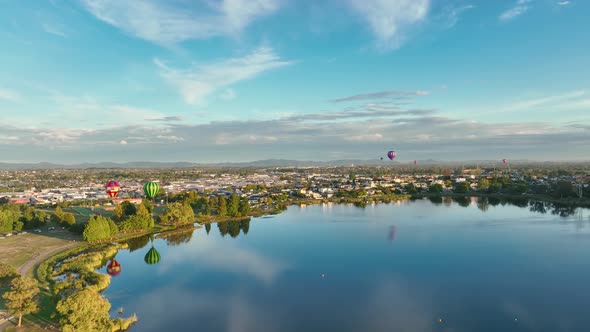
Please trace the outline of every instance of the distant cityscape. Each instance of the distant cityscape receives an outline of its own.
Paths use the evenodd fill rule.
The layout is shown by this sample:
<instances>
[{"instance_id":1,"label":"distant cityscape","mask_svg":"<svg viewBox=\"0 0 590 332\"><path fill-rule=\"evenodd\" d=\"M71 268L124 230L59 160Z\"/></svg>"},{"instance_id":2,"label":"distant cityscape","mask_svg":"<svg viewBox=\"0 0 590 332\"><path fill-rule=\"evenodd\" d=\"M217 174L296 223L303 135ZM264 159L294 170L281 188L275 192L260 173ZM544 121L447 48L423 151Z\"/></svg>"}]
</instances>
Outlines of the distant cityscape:
<instances>
[{"instance_id":1,"label":"distant cityscape","mask_svg":"<svg viewBox=\"0 0 590 332\"><path fill-rule=\"evenodd\" d=\"M276 168L253 169L199 169L167 171L166 180L157 180L166 195L194 191L212 196L229 196L235 194L246 197L252 205L260 205L270 198L280 195L321 200L357 193L355 197L372 197L390 193L403 194L503 193L523 195L548 194L560 183L566 185L567 196L582 198L590 196L590 174L582 172L567 173L559 172L546 172L535 175L521 169L495 168L449 168L405 170L405 174L394 168L367 167L363 168L341 167ZM91 204L112 204L104 189L107 178L86 180L70 175L92 172L96 170L59 170L17 170L0 172L0 197L4 197L13 203L39 205L81 201ZM114 203L124 200L140 201L144 196L142 179L133 178L126 174L119 181L121 189ZM36 185L40 178L65 179L58 185L42 188ZM151 172L156 179L162 170L128 170L129 173ZM494 189L493 182L497 179L504 179L506 185ZM122 172L119 170L102 170L104 174ZM162 196L158 198L163 202L166 198ZM19 190L9 190L18 186Z\"/></svg>"}]
</instances>

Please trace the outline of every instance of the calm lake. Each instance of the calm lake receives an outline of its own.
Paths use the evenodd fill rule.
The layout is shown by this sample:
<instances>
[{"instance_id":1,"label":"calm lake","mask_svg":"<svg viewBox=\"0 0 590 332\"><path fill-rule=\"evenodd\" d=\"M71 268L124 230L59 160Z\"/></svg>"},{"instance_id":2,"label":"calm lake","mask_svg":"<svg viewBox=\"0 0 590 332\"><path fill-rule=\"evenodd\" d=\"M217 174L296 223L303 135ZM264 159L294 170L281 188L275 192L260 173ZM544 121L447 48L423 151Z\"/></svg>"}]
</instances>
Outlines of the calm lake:
<instances>
[{"instance_id":1,"label":"calm lake","mask_svg":"<svg viewBox=\"0 0 590 332\"><path fill-rule=\"evenodd\" d=\"M520 201L513 205L485 199L470 198L454 200L447 198L433 202L428 199L362 206L328 204L303 207L293 206L280 215L253 219L248 223L213 224L209 232L204 228L167 239L154 239L153 246L161 255L158 264L146 264L144 257L152 245L147 238L134 240L129 250L121 250L116 257L123 267L120 275L112 278L110 287L103 293L112 304L111 315L118 317L117 309L124 308L124 317L136 313L139 320L130 331L283 331L288 332L317 331L586 331L590 331L590 210L565 208L546 204Z\"/></svg>"}]
</instances>

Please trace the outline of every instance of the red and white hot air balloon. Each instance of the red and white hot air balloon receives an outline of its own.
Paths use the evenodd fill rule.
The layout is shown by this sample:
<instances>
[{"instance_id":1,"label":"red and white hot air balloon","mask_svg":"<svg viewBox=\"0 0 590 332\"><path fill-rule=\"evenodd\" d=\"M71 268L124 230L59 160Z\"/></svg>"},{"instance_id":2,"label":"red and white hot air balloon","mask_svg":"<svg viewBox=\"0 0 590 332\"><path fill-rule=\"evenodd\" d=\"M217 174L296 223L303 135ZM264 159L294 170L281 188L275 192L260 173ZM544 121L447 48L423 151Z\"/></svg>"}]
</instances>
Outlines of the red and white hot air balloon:
<instances>
[{"instance_id":1,"label":"red and white hot air balloon","mask_svg":"<svg viewBox=\"0 0 590 332\"><path fill-rule=\"evenodd\" d=\"M111 198L115 198L118 195L120 188L119 184L116 181L112 180L108 182L105 187L106 188L106 192Z\"/></svg>"}]
</instances>

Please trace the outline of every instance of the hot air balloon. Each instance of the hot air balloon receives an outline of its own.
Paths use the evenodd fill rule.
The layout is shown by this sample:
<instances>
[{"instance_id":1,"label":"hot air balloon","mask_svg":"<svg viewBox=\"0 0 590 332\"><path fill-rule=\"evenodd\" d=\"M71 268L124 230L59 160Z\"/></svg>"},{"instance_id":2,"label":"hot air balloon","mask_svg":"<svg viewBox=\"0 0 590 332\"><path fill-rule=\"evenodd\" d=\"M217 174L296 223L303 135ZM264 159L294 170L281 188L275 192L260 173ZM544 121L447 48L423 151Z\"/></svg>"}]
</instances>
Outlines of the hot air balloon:
<instances>
[{"instance_id":1,"label":"hot air balloon","mask_svg":"<svg viewBox=\"0 0 590 332\"><path fill-rule=\"evenodd\" d=\"M502 161L505 165L507 163L507 159L502 159Z\"/></svg>"},{"instance_id":2,"label":"hot air balloon","mask_svg":"<svg viewBox=\"0 0 590 332\"><path fill-rule=\"evenodd\" d=\"M380 160L383 160L383 157L380 157Z\"/></svg>"},{"instance_id":3,"label":"hot air balloon","mask_svg":"<svg viewBox=\"0 0 590 332\"><path fill-rule=\"evenodd\" d=\"M414 162L414 165L417 165L417 160L414 160L413 164Z\"/></svg>"},{"instance_id":4,"label":"hot air balloon","mask_svg":"<svg viewBox=\"0 0 590 332\"><path fill-rule=\"evenodd\" d=\"M106 192L111 198L115 198L118 194L120 189L119 185L116 181L112 180L108 182L105 187L106 188Z\"/></svg>"},{"instance_id":5,"label":"hot air balloon","mask_svg":"<svg viewBox=\"0 0 590 332\"><path fill-rule=\"evenodd\" d=\"M150 199L153 199L158 193L160 188L158 183L156 182L146 182L143 187L145 195Z\"/></svg>"},{"instance_id":6,"label":"hot air balloon","mask_svg":"<svg viewBox=\"0 0 590 332\"><path fill-rule=\"evenodd\" d=\"M117 260L113 259L112 259L110 263L107 266L107 273L112 276L116 276L120 274L121 270L122 269L120 264Z\"/></svg>"},{"instance_id":7,"label":"hot air balloon","mask_svg":"<svg viewBox=\"0 0 590 332\"><path fill-rule=\"evenodd\" d=\"M396 152L392 150L393 151L388 151L387 156L390 160L393 160L396 156Z\"/></svg>"},{"instance_id":8,"label":"hot air balloon","mask_svg":"<svg viewBox=\"0 0 590 332\"><path fill-rule=\"evenodd\" d=\"M153 237L154 236L150 235L150 239L152 243L152 246L146 254L144 258L144 260L146 263L151 265L156 264L160 261L160 255L158 251L153 247Z\"/></svg>"}]
</instances>

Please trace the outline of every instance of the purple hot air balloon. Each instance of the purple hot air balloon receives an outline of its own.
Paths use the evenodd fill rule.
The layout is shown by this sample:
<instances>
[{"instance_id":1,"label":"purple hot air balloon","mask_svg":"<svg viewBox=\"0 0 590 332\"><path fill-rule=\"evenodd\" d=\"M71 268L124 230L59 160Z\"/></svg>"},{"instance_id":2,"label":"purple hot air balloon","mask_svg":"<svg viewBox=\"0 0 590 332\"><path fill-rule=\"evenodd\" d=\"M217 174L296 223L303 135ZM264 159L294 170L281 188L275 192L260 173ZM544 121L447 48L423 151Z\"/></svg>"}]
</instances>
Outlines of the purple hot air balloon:
<instances>
[{"instance_id":1,"label":"purple hot air balloon","mask_svg":"<svg viewBox=\"0 0 590 332\"><path fill-rule=\"evenodd\" d=\"M390 160L393 160L396 156L396 152L392 150L393 151L388 151L387 155Z\"/></svg>"}]
</instances>

